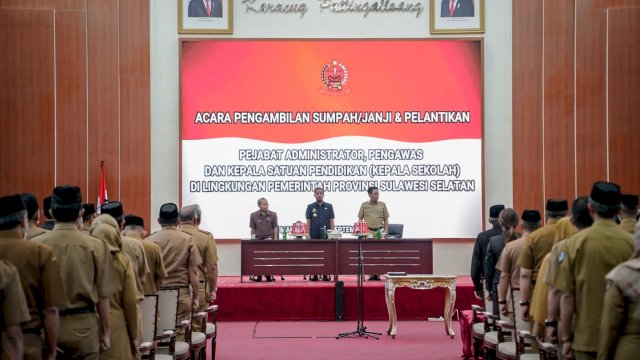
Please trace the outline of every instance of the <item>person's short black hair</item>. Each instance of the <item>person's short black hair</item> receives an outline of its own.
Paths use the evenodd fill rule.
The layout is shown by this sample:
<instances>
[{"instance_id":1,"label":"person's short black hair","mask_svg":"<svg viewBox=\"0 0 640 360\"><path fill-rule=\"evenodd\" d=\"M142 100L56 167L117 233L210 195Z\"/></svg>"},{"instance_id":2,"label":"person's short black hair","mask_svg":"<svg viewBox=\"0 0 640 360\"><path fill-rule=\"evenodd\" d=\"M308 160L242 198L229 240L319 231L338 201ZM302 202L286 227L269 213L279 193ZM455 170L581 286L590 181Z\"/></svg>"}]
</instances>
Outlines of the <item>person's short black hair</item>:
<instances>
[{"instance_id":1,"label":"person's short black hair","mask_svg":"<svg viewBox=\"0 0 640 360\"><path fill-rule=\"evenodd\" d=\"M588 196L583 196L575 199L572 205L571 212L572 210L572 216L571 220L576 227L580 229L584 229L592 225L593 219L589 213L588 206Z\"/></svg>"},{"instance_id":2,"label":"person's short black hair","mask_svg":"<svg viewBox=\"0 0 640 360\"><path fill-rule=\"evenodd\" d=\"M82 207L76 209L72 208L52 208L51 211L54 219L59 222L74 222L79 216L79 212Z\"/></svg>"},{"instance_id":3,"label":"person's short black hair","mask_svg":"<svg viewBox=\"0 0 640 360\"><path fill-rule=\"evenodd\" d=\"M267 200L266 198L262 197L257 200L257 205L260 206L262 200Z\"/></svg>"},{"instance_id":4,"label":"person's short black hair","mask_svg":"<svg viewBox=\"0 0 640 360\"><path fill-rule=\"evenodd\" d=\"M368 194L373 194L371 193L375 190L379 190L378 187L374 186L372 186L367 189Z\"/></svg>"},{"instance_id":5,"label":"person's short black hair","mask_svg":"<svg viewBox=\"0 0 640 360\"><path fill-rule=\"evenodd\" d=\"M39 206L37 198L33 193L22 193L20 195L27 211L27 216L29 221L33 220L37 212L38 212Z\"/></svg>"},{"instance_id":6,"label":"person's short black hair","mask_svg":"<svg viewBox=\"0 0 640 360\"><path fill-rule=\"evenodd\" d=\"M620 209L620 205L609 206L600 203L590 198L589 203L596 212L598 216L603 218L610 219L615 217L618 213Z\"/></svg>"}]
</instances>

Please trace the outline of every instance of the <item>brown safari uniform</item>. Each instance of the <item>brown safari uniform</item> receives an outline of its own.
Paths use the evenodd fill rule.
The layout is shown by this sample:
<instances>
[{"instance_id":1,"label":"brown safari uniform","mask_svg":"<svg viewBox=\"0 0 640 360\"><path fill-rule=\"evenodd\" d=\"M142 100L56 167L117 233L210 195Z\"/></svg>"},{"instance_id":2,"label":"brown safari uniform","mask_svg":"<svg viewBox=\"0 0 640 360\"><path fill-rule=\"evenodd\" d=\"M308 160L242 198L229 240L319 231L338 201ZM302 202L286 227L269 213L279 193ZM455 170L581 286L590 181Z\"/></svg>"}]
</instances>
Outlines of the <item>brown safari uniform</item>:
<instances>
[{"instance_id":1,"label":"brown safari uniform","mask_svg":"<svg viewBox=\"0 0 640 360\"><path fill-rule=\"evenodd\" d=\"M43 311L50 307L57 307L65 303L63 291L63 286L57 261L50 247L36 242L22 239L20 232L15 230L0 231L0 259L9 261L18 269L25 297L31 318L29 322L22 325L23 332L24 352L25 359L42 359L44 344L42 334L44 327L44 320Z\"/></svg>"},{"instance_id":2,"label":"brown safari uniform","mask_svg":"<svg viewBox=\"0 0 640 360\"><path fill-rule=\"evenodd\" d=\"M112 251L111 256L111 261L114 269L116 281L120 284L122 290L117 292L110 296L109 301L110 306L109 313L111 347L107 351L100 354L100 359L112 359L116 360L123 359L127 360L132 358L130 343L131 339L139 337L139 322L138 291L135 284L137 276L129 256L120 251ZM91 235L102 240L112 247L119 249L122 245L122 238L119 234L118 225L112 217L105 215L98 216L92 225Z\"/></svg>"},{"instance_id":3,"label":"brown safari uniform","mask_svg":"<svg viewBox=\"0 0 640 360\"><path fill-rule=\"evenodd\" d=\"M368 201L362 203L358 213L358 218L366 221L369 227L369 235L373 236L377 233L377 228L384 225L384 219L390 217L385 202L378 201L375 205Z\"/></svg>"},{"instance_id":4,"label":"brown safari uniform","mask_svg":"<svg viewBox=\"0 0 640 360\"><path fill-rule=\"evenodd\" d=\"M48 230L43 229L39 227L32 223L29 223L29 227L27 233L26 239L29 240L33 239L35 237L48 232Z\"/></svg>"},{"instance_id":5,"label":"brown safari uniform","mask_svg":"<svg viewBox=\"0 0 640 360\"><path fill-rule=\"evenodd\" d=\"M143 295L158 295L158 290L156 287L156 279L163 279L167 277L167 273L164 264L161 253L161 248L155 243L147 239L143 239L130 233L130 237L140 242L143 248L149 271L146 275L146 278L143 287Z\"/></svg>"},{"instance_id":6,"label":"brown safari uniform","mask_svg":"<svg viewBox=\"0 0 640 360\"><path fill-rule=\"evenodd\" d=\"M575 295L575 311L572 348L577 359L594 354L598 350L599 330L602 314L606 283L605 277L609 271L619 264L629 259L633 253L634 247L631 235L618 228L614 221L601 219L595 221L591 227L576 234L566 241L565 250L560 253L558 260L560 264L554 287L566 293Z\"/></svg>"},{"instance_id":7,"label":"brown safari uniform","mask_svg":"<svg viewBox=\"0 0 640 360\"><path fill-rule=\"evenodd\" d=\"M60 326L58 342L58 347L68 356L93 359L99 359L99 342L100 328L99 321L96 311L96 306L100 298L108 298L116 292L121 291L121 284L116 280L108 248L102 241L79 231L75 224L69 223L58 223L51 232L38 236L37 240L53 249L54 254L58 261L62 277L65 281L64 294L65 302L60 308Z\"/></svg>"},{"instance_id":8,"label":"brown safari uniform","mask_svg":"<svg viewBox=\"0 0 640 360\"><path fill-rule=\"evenodd\" d=\"M189 267L200 265L202 261L195 242L192 236L185 232L178 229L174 226L165 226L160 230L150 235L147 239L154 242L160 246L163 260L168 276L163 282L163 287L176 287L180 288L178 309L176 323L191 319L191 298L189 286Z\"/></svg>"},{"instance_id":9,"label":"brown safari uniform","mask_svg":"<svg viewBox=\"0 0 640 360\"><path fill-rule=\"evenodd\" d=\"M0 307L3 311L0 314L0 330L4 331L6 328L28 322L30 319L29 311L22 287L20 277L17 269L9 262L0 259ZM2 348L2 342L0 342L0 354L5 354Z\"/></svg>"},{"instance_id":10,"label":"brown safari uniform","mask_svg":"<svg viewBox=\"0 0 640 360\"><path fill-rule=\"evenodd\" d=\"M143 324L142 315L142 311L139 305L144 300L144 292L142 283L142 279L146 279L149 270L146 258L142 244L138 240L125 236L121 236L122 244L122 252L128 256L132 267L134 271L134 279L137 292L138 312L137 310L138 320L138 328L139 332L137 337L142 339L142 322Z\"/></svg>"},{"instance_id":11,"label":"brown safari uniform","mask_svg":"<svg viewBox=\"0 0 640 360\"><path fill-rule=\"evenodd\" d=\"M211 264L217 264L218 259L216 246L214 238L211 233L201 230L190 224L181 224L179 229L193 236L197 246L202 262L198 267L199 281L199 307L197 311L201 312L209 306L207 296L211 284L208 284L208 269ZM201 323L196 321L193 325L193 331L201 331Z\"/></svg>"},{"instance_id":12,"label":"brown safari uniform","mask_svg":"<svg viewBox=\"0 0 640 360\"><path fill-rule=\"evenodd\" d=\"M524 244L521 250L518 264L521 268L532 269L531 294L533 294L537 277L537 275L544 257L552 248L556 234L556 227L557 219L551 219L546 225L532 232L527 236Z\"/></svg>"},{"instance_id":13,"label":"brown safari uniform","mask_svg":"<svg viewBox=\"0 0 640 360\"><path fill-rule=\"evenodd\" d=\"M637 221L635 219L631 218L625 218L623 219L622 219L619 225L620 228L627 232L631 234L634 234L635 229Z\"/></svg>"}]
</instances>

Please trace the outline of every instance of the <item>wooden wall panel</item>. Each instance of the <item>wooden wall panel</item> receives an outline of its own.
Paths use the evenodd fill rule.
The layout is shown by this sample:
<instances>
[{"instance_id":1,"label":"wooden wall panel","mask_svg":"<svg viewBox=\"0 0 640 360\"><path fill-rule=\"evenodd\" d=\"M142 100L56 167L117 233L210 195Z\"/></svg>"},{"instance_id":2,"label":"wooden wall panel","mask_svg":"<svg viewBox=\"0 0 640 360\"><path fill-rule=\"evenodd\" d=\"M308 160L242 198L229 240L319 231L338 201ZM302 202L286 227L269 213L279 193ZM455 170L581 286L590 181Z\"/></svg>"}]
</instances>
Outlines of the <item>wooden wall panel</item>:
<instances>
[{"instance_id":1,"label":"wooden wall panel","mask_svg":"<svg viewBox=\"0 0 640 360\"><path fill-rule=\"evenodd\" d=\"M593 183L599 180L607 180L606 127L605 119L606 115L605 79L605 13L608 0L582 0L576 2L576 35L575 39L576 57L576 134L577 182L578 194L585 195L589 194Z\"/></svg>"},{"instance_id":2,"label":"wooden wall panel","mask_svg":"<svg viewBox=\"0 0 640 360\"><path fill-rule=\"evenodd\" d=\"M121 1L119 12L120 34L120 109L121 167L121 197L126 212L133 212L151 222L150 213L151 194L150 183L150 47L149 5L148 0L133 1Z\"/></svg>"},{"instance_id":3,"label":"wooden wall panel","mask_svg":"<svg viewBox=\"0 0 640 360\"><path fill-rule=\"evenodd\" d=\"M4 149L0 153L0 194L4 195L19 192L33 192L41 199L50 194L54 183L54 134L55 128L54 97L54 13L50 10L30 10L0 9L0 43L2 47L0 54L0 143Z\"/></svg>"},{"instance_id":4,"label":"wooden wall panel","mask_svg":"<svg viewBox=\"0 0 640 360\"><path fill-rule=\"evenodd\" d=\"M118 200L120 196L120 162L119 96L119 79L118 10L118 0L88 0L87 28L88 42L88 77L89 151L88 157L89 179L89 193L92 201L97 198L100 175L99 167L100 161L105 160L107 172L107 187L110 200Z\"/></svg>"},{"instance_id":5,"label":"wooden wall panel","mask_svg":"<svg viewBox=\"0 0 640 360\"><path fill-rule=\"evenodd\" d=\"M635 108L640 101L639 85L640 49L638 42L640 21L633 17L640 5L637 0L546 0L542 17L533 2L513 1L513 111L514 205L520 209L532 203L531 189L542 189L542 197L565 197L570 200L575 196L588 195L594 181L607 180L621 184L625 192L640 192L640 156L640 142L632 139L640 133L640 123L637 119ZM544 170L538 185L529 176L537 170L518 163L533 158L532 167L540 166L537 155L544 151ZM540 142L533 140L538 138L540 130L533 119L539 116L544 123L544 139ZM616 17L609 22L609 33L607 38L607 10ZM544 32L538 31L531 22L543 23ZM544 98L535 95L539 91L544 91ZM542 87L539 82L540 77L545 78ZM527 64L534 64L527 73ZM624 10L610 10L616 8L628 8ZM607 67L607 50L610 54ZM542 108L543 112L537 112L536 108Z\"/></svg>"},{"instance_id":6,"label":"wooden wall panel","mask_svg":"<svg viewBox=\"0 0 640 360\"><path fill-rule=\"evenodd\" d=\"M56 148L57 159L56 184L75 184L82 188L84 198L88 200L87 153L87 78L86 11L56 11L55 15L56 23L56 98L57 102L56 111L57 115Z\"/></svg>"},{"instance_id":7,"label":"wooden wall panel","mask_svg":"<svg viewBox=\"0 0 640 360\"><path fill-rule=\"evenodd\" d=\"M19 9L44 9L67 10L86 10L86 0L0 0L0 7Z\"/></svg>"},{"instance_id":8,"label":"wooden wall panel","mask_svg":"<svg viewBox=\"0 0 640 360\"><path fill-rule=\"evenodd\" d=\"M544 0L544 28L543 57L544 71L543 78L544 94L543 103L544 125L544 170L545 178L544 195L545 199L556 198L572 200L575 196L575 179L574 170L575 166L574 129L574 58L573 54L574 26L574 0L555 1L551 0Z\"/></svg>"},{"instance_id":9,"label":"wooden wall panel","mask_svg":"<svg viewBox=\"0 0 640 360\"><path fill-rule=\"evenodd\" d=\"M513 111L513 168L514 208L519 209L539 209L544 202L542 183L543 179L542 172L543 165L542 156L542 59L540 55L542 51L542 19L543 11L542 2L536 1L513 1L513 87L512 91Z\"/></svg>"},{"instance_id":10,"label":"wooden wall panel","mask_svg":"<svg viewBox=\"0 0 640 360\"><path fill-rule=\"evenodd\" d=\"M607 13L607 71L609 148L610 179L619 184L625 193L640 194L640 138L640 120L638 116L638 107L640 99L640 7L633 9L609 9Z\"/></svg>"}]
</instances>

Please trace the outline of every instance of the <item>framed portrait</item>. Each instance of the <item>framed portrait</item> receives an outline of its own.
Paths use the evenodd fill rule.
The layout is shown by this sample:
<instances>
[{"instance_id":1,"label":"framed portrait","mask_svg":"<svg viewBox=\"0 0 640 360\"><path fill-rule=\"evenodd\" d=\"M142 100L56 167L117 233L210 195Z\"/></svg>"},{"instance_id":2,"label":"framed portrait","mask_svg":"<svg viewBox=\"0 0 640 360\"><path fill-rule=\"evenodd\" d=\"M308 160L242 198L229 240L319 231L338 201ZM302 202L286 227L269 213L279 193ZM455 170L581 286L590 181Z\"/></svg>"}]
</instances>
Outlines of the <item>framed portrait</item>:
<instances>
[{"instance_id":1,"label":"framed portrait","mask_svg":"<svg viewBox=\"0 0 640 360\"><path fill-rule=\"evenodd\" d=\"M448 34L471 33L484 33L484 12L485 0L430 0L430 30L431 34Z\"/></svg>"},{"instance_id":2,"label":"framed portrait","mask_svg":"<svg viewBox=\"0 0 640 360\"><path fill-rule=\"evenodd\" d=\"M233 4L233 0L178 0L179 33L184 34L231 34L233 31L233 13L232 8Z\"/></svg>"}]
</instances>

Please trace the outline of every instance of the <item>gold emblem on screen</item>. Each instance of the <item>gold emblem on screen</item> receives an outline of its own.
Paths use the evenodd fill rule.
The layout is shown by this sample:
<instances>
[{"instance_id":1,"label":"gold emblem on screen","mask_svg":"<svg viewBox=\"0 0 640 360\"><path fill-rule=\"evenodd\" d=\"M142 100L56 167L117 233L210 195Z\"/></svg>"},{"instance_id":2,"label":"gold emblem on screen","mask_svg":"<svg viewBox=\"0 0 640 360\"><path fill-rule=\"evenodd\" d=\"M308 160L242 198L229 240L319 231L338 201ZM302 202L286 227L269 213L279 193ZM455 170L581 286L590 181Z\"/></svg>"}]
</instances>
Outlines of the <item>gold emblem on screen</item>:
<instances>
[{"instance_id":1,"label":"gold emblem on screen","mask_svg":"<svg viewBox=\"0 0 640 360\"><path fill-rule=\"evenodd\" d=\"M321 77L324 87L320 89L323 94L328 94L335 95L349 92L349 89L345 88L348 78L348 71L345 65L334 59L332 62L324 65L321 72Z\"/></svg>"}]
</instances>

